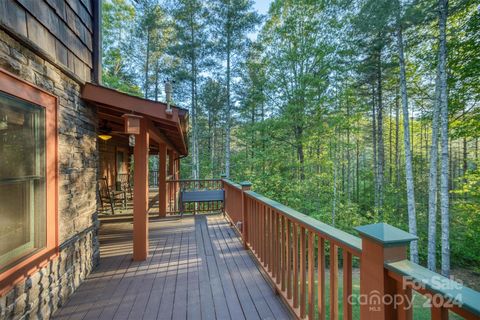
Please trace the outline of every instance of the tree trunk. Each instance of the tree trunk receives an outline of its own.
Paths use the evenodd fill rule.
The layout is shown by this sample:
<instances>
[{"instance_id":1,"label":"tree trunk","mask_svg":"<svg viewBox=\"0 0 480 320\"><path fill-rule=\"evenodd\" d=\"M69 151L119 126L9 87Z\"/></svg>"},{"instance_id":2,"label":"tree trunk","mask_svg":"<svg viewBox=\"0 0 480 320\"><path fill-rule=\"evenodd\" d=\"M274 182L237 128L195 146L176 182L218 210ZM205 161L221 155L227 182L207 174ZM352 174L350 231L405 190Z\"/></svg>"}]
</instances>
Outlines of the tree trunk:
<instances>
[{"instance_id":1,"label":"tree trunk","mask_svg":"<svg viewBox=\"0 0 480 320\"><path fill-rule=\"evenodd\" d=\"M196 97L197 90L196 85L197 87L197 72L195 44L195 36L194 17L191 13L190 20L191 54L191 78L192 118L192 173L193 179L199 179L200 172L199 171L199 159L198 144L197 111L197 95Z\"/></svg>"},{"instance_id":2,"label":"tree trunk","mask_svg":"<svg viewBox=\"0 0 480 320\"><path fill-rule=\"evenodd\" d=\"M335 145L332 156L333 156L333 173L334 177L333 186L333 192L332 211L332 226L335 226L336 211L337 193L337 153L337 141L335 141L334 144ZM336 135L335 133L335 140L337 140Z\"/></svg>"},{"instance_id":3,"label":"tree trunk","mask_svg":"<svg viewBox=\"0 0 480 320\"><path fill-rule=\"evenodd\" d=\"M147 100L148 99L148 95L149 81L148 76L149 78L149 70L150 50L150 32L148 28L147 29L147 46L146 50L145 67L145 71L144 78L145 76L144 83L144 96Z\"/></svg>"},{"instance_id":4,"label":"tree trunk","mask_svg":"<svg viewBox=\"0 0 480 320\"><path fill-rule=\"evenodd\" d=\"M437 74L435 96L432 124L432 140L430 150L429 186L428 209L428 250L427 265L430 270L435 271L436 269L436 226L437 204L437 197L438 171L437 167L438 163L438 130L439 108L439 73L437 68Z\"/></svg>"},{"instance_id":5,"label":"tree trunk","mask_svg":"<svg viewBox=\"0 0 480 320\"><path fill-rule=\"evenodd\" d=\"M359 180L359 152L359 142L357 139L356 148L356 186L356 201L358 204L359 200L360 187Z\"/></svg>"},{"instance_id":6,"label":"tree trunk","mask_svg":"<svg viewBox=\"0 0 480 320\"><path fill-rule=\"evenodd\" d=\"M227 99L226 122L226 128L225 151L225 174L228 179L230 176L230 159L231 153L230 146L231 140L230 142L231 134L231 119L230 115L231 111L231 94L230 90L231 66L231 47L230 30L227 30L227 42L226 46L227 60L227 72L226 76L227 86Z\"/></svg>"},{"instance_id":7,"label":"tree trunk","mask_svg":"<svg viewBox=\"0 0 480 320\"><path fill-rule=\"evenodd\" d=\"M377 124L378 136L377 134L378 142L378 175L377 179L378 185L378 208L381 215L383 214L384 190L384 176L385 160L384 149L383 126L383 113L382 80L381 52L380 49L378 53L377 80Z\"/></svg>"},{"instance_id":8,"label":"tree trunk","mask_svg":"<svg viewBox=\"0 0 480 320\"><path fill-rule=\"evenodd\" d=\"M294 129L295 129L295 133L296 147L297 157L300 164L300 180L304 180L305 179L304 166L304 158L305 158L304 154L303 143L303 127L299 125L296 125Z\"/></svg>"},{"instance_id":9,"label":"tree trunk","mask_svg":"<svg viewBox=\"0 0 480 320\"><path fill-rule=\"evenodd\" d=\"M347 196L348 202L351 202L352 195L351 176L351 161L350 156L351 158L350 151L350 123L348 123L347 130L347 155L346 153L347 161ZM349 120L350 118L350 108L349 103L347 98L347 116Z\"/></svg>"},{"instance_id":10,"label":"tree trunk","mask_svg":"<svg viewBox=\"0 0 480 320\"><path fill-rule=\"evenodd\" d=\"M155 90L154 94L155 98L155 101L158 101L159 99L159 66L158 61L157 59L155 66L155 86L154 90Z\"/></svg>"},{"instance_id":11,"label":"tree trunk","mask_svg":"<svg viewBox=\"0 0 480 320\"><path fill-rule=\"evenodd\" d=\"M467 143L467 139L465 136L463 139L463 170L462 175L465 176L467 172L468 168L468 152Z\"/></svg>"},{"instance_id":12,"label":"tree trunk","mask_svg":"<svg viewBox=\"0 0 480 320\"><path fill-rule=\"evenodd\" d=\"M412 163L412 158L410 142L408 100L406 78L405 60L404 55L402 30L400 18L400 4L398 4L397 21L397 41L400 70L400 83L402 106L403 113L404 133L405 155L406 182L407 190L407 203L408 215L409 233L416 235L417 233L417 226L416 217L413 174ZM410 244L410 260L418 264L418 245L417 241L412 241Z\"/></svg>"},{"instance_id":13,"label":"tree trunk","mask_svg":"<svg viewBox=\"0 0 480 320\"><path fill-rule=\"evenodd\" d=\"M450 224L449 217L449 179L448 148L448 107L447 84L447 71L446 73L447 63L446 25L447 21L448 0L439 0L439 36L440 40L439 49L439 58L440 102L440 115L441 155L441 166L440 189L441 224L441 250L442 254L441 265L441 273L445 276L449 276L450 270L450 254L449 231Z\"/></svg>"},{"instance_id":14,"label":"tree trunk","mask_svg":"<svg viewBox=\"0 0 480 320\"><path fill-rule=\"evenodd\" d=\"M377 153L377 139L376 116L375 89L373 86L372 93L372 126L373 148L373 157L374 179L374 207L376 211L378 207L378 176Z\"/></svg>"},{"instance_id":15,"label":"tree trunk","mask_svg":"<svg viewBox=\"0 0 480 320\"><path fill-rule=\"evenodd\" d=\"M399 103L399 97L398 90L396 94L395 119L395 164L396 178L396 182L395 184L397 188L399 188L400 180L400 165L399 134L399 126L400 128L399 122L400 118ZM397 200L397 209L398 207L399 202Z\"/></svg>"}]
</instances>

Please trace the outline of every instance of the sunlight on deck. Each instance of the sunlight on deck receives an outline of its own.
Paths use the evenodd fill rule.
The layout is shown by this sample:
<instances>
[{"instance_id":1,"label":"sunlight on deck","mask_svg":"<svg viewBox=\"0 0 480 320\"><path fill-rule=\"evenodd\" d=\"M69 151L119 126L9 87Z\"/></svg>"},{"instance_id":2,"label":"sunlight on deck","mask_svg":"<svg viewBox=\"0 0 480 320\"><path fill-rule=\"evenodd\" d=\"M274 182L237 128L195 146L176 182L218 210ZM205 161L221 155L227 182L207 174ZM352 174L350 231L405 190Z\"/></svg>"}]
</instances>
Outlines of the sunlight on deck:
<instances>
[{"instance_id":1,"label":"sunlight on deck","mask_svg":"<svg viewBox=\"0 0 480 320\"><path fill-rule=\"evenodd\" d=\"M291 315L262 275L254 261L242 245L237 235L222 216L199 216L194 217L170 218L153 221L150 225L150 250L148 259L143 262L135 262L131 261L132 247L131 232L132 222L104 223L100 231L101 251L101 262L99 266L78 289L67 304L54 315L54 319L291 319Z\"/></svg>"}]
</instances>

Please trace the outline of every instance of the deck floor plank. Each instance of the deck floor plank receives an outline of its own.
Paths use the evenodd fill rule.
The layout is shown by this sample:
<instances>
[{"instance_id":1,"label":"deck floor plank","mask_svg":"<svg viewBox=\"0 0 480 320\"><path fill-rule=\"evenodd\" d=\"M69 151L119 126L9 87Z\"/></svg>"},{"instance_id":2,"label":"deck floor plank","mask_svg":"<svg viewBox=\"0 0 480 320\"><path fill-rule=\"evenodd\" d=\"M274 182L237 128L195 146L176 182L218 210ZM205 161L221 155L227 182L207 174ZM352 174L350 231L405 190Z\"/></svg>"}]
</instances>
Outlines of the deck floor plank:
<instances>
[{"instance_id":1,"label":"deck floor plank","mask_svg":"<svg viewBox=\"0 0 480 320\"><path fill-rule=\"evenodd\" d=\"M263 277L263 275L259 272L259 268L247 251L243 249L243 244L239 241L237 236L232 228L221 228L226 240L232 251L238 253L233 256L237 264L238 262L239 269L246 282L249 284L248 288L250 289L251 295L257 303L257 308L262 310L265 306L258 304L264 301L268 304L269 308L273 313L274 319L286 319L290 317L283 302L275 294L271 287ZM226 221L221 223L226 224ZM260 298L261 295L264 299Z\"/></svg>"},{"instance_id":2,"label":"deck floor plank","mask_svg":"<svg viewBox=\"0 0 480 320\"><path fill-rule=\"evenodd\" d=\"M223 238L226 247L230 251L232 267L236 271L232 271L240 277L239 282L243 282L245 285L245 289L241 288L244 294L248 295L252 301L261 319L271 319L276 318L265 298L258 289L257 281L265 282L265 280L253 276L252 273L255 272L261 277L258 269L250 271L245 266L245 264L237 250L237 247L231 245L230 240L226 231L230 228L227 228L223 224L219 224L218 227L219 232ZM273 288L271 289L272 297L274 294ZM243 249L241 243L239 247Z\"/></svg>"},{"instance_id":3,"label":"deck floor plank","mask_svg":"<svg viewBox=\"0 0 480 320\"><path fill-rule=\"evenodd\" d=\"M103 223L100 232L101 254L100 264L72 296L70 300L54 314L53 319L144 319L148 320L161 319L206 319L292 319L293 317L265 279L252 257L243 247L240 239L223 217L219 215L211 216L198 215L193 217L159 219L150 222L150 250L148 260L141 262L131 261L132 249L132 223L123 221Z\"/></svg>"}]
</instances>

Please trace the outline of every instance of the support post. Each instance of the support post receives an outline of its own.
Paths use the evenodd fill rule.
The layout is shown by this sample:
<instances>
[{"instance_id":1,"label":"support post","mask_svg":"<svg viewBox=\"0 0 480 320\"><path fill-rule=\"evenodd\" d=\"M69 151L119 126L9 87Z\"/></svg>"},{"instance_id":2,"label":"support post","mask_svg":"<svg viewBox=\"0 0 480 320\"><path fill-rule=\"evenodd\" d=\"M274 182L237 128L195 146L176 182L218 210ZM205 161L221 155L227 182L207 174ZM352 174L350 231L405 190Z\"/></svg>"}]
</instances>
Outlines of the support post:
<instances>
[{"instance_id":1,"label":"support post","mask_svg":"<svg viewBox=\"0 0 480 320\"><path fill-rule=\"evenodd\" d=\"M223 191L224 195L222 211L224 217L225 217L226 211L226 209L227 195L225 191L225 184L224 180L226 179L226 175L224 174L222 174L221 177L221 188ZM230 221L230 225L233 225L232 221Z\"/></svg>"},{"instance_id":2,"label":"support post","mask_svg":"<svg viewBox=\"0 0 480 320\"><path fill-rule=\"evenodd\" d=\"M176 154L173 150L169 150L171 151L168 153L169 158L168 165L168 175L172 177L172 179L174 178L175 170L175 158Z\"/></svg>"},{"instance_id":3,"label":"support post","mask_svg":"<svg viewBox=\"0 0 480 320\"><path fill-rule=\"evenodd\" d=\"M180 178L180 158L179 158L175 160L175 180L179 180Z\"/></svg>"},{"instance_id":4,"label":"support post","mask_svg":"<svg viewBox=\"0 0 480 320\"><path fill-rule=\"evenodd\" d=\"M249 234L248 225L247 199L245 193L247 191L251 189L251 183L247 181L245 181L240 183L242 192L242 233L243 245L245 249L248 249L248 238Z\"/></svg>"},{"instance_id":5,"label":"support post","mask_svg":"<svg viewBox=\"0 0 480 320\"><path fill-rule=\"evenodd\" d=\"M133 204L134 208L133 237L133 261L145 261L148 255L148 172L149 140L149 136L144 119L142 119L140 126L140 133L136 135L135 139L134 156L134 187Z\"/></svg>"},{"instance_id":6,"label":"support post","mask_svg":"<svg viewBox=\"0 0 480 320\"><path fill-rule=\"evenodd\" d=\"M165 217L166 215L167 194L166 191L166 174L167 170L166 166L167 152L167 148L166 144L160 143L159 146L159 169L158 174L159 172L158 183L158 189L159 217Z\"/></svg>"},{"instance_id":7,"label":"support post","mask_svg":"<svg viewBox=\"0 0 480 320\"><path fill-rule=\"evenodd\" d=\"M404 291L399 293L396 281L388 276L387 271L383 265L387 262L391 262L403 260L407 258L407 247L411 241L417 240L416 236L384 223L378 223L355 228L359 233L362 240L362 249L360 275L360 292L362 302L360 306L360 318L374 320L395 320L399 318L394 303L385 304L385 301L395 301L395 295L400 294L404 295L411 294L411 291ZM410 320L412 310L406 310L410 315Z\"/></svg>"}]
</instances>

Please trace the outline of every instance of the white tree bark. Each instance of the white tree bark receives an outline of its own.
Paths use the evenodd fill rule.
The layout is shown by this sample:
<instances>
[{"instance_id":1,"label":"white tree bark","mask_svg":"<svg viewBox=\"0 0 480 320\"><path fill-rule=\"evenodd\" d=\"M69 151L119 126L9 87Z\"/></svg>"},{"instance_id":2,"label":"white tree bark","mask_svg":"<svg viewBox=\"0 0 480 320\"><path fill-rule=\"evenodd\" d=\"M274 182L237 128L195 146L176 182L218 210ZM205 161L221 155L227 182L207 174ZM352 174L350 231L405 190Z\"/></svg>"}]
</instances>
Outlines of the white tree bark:
<instances>
[{"instance_id":1,"label":"white tree bark","mask_svg":"<svg viewBox=\"0 0 480 320\"><path fill-rule=\"evenodd\" d=\"M194 16L192 13L190 16L191 21L190 21L191 53L191 78L192 118L192 179L199 179L200 172L199 167L198 135L197 112L197 66L196 51L195 47L196 37L194 23Z\"/></svg>"},{"instance_id":2,"label":"white tree bark","mask_svg":"<svg viewBox=\"0 0 480 320\"><path fill-rule=\"evenodd\" d=\"M230 147L231 139L231 92L230 84L231 78L231 42L230 31L231 30L227 29L227 49L226 47L227 54L227 73L226 77L227 85L227 98L226 121L226 128L225 151L225 174L227 178L230 178L230 161L231 151Z\"/></svg>"},{"instance_id":3,"label":"white tree bark","mask_svg":"<svg viewBox=\"0 0 480 320\"><path fill-rule=\"evenodd\" d=\"M406 176L408 216L409 232L415 235L417 234L417 228L414 189L414 186L410 137L408 101L406 79L406 73L404 53L402 29L400 18L400 4L398 1L397 32L397 42L399 59L400 73L400 85L402 105L404 133L405 157ZM410 260L418 264L418 245L417 241L412 241L410 244Z\"/></svg>"},{"instance_id":4,"label":"white tree bark","mask_svg":"<svg viewBox=\"0 0 480 320\"><path fill-rule=\"evenodd\" d=\"M450 272L450 255L449 232L449 169L448 136L448 106L446 62L447 56L446 31L448 0L439 0L439 38L440 42L439 47L439 62L438 60L439 76L440 118L441 154L440 198L441 220L441 272L443 276L448 276Z\"/></svg>"},{"instance_id":5,"label":"white tree bark","mask_svg":"<svg viewBox=\"0 0 480 320\"><path fill-rule=\"evenodd\" d=\"M428 250L427 265L430 270L436 271L436 227L437 205L437 196L438 190L437 186L438 182L438 138L439 102L439 74L437 69L437 75L434 106L432 124L432 138L430 154L429 185L428 214Z\"/></svg>"}]
</instances>

